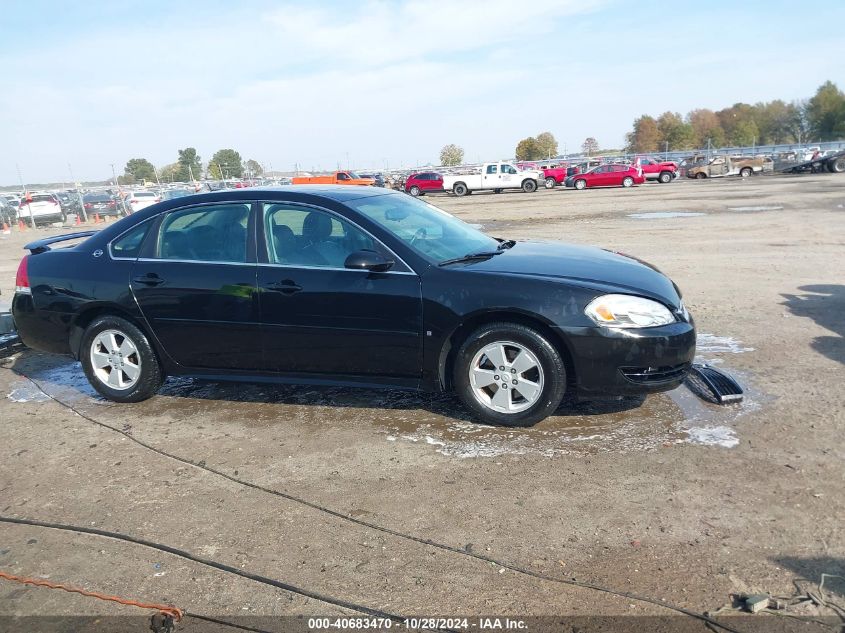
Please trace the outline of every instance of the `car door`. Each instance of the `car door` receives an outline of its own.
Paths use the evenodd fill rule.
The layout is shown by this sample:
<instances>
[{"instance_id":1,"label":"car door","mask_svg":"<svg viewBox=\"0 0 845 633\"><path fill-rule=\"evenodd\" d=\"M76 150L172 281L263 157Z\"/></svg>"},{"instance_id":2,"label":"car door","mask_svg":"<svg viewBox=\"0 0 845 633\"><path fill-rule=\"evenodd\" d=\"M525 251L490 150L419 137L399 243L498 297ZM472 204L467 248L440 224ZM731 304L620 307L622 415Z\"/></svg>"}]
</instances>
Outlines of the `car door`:
<instances>
[{"instance_id":1,"label":"car door","mask_svg":"<svg viewBox=\"0 0 845 633\"><path fill-rule=\"evenodd\" d=\"M501 176L499 172L499 166L496 164L488 164L484 170L482 184L483 189L495 189L500 187Z\"/></svg>"},{"instance_id":2,"label":"car door","mask_svg":"<svg viewBox=\"0 0 845 633\"><path fill-rule=\"evenodd\" d=\"M432 173L424 173L419 175L419 185L421 190L426 191L431 191L436 189L437 183Z\"/></svg>"},{"instance_id":3,"label":"car door","mask_svg":"<svg viewBox=\"0 0 845 633\"><path fill-rule=\"evenodd\" d=\"M223 370L261 370L262 353L257 296L253 204L248 202L227 202L186 207L170 211L161 217L132 269L131 288L138 304L151 329L169 356L178 363L186 367Z\"/></svg>"},{"instance_id":4,"label":"car door","mask_svg":"<svg viewBox=\"0 0 845 633\"><path fill-rule=\"evenodd\" d=\"M266 364L275 371L292 374L363 376L376 376L412 383L421 376L422 330L422 302L419 276L367 232L338 214L326 209L285 202L264 202L262 213L258 274L262 336ZM362 249L376 250L396 262L387 272L346 269L343 264L349 254Z\"/></svg>"},{"instance_id":5,"label":"car door","mask_svg":"<svg viewBox=\"0 0 845 633\"><path fill-rule=\"evenodd\" d=\"M501 187L514 187L518 186L516 176L517 172L516 168L511 165L506 164L502 164L500 168L501 176Z\"/></svg>"}]
</instances>

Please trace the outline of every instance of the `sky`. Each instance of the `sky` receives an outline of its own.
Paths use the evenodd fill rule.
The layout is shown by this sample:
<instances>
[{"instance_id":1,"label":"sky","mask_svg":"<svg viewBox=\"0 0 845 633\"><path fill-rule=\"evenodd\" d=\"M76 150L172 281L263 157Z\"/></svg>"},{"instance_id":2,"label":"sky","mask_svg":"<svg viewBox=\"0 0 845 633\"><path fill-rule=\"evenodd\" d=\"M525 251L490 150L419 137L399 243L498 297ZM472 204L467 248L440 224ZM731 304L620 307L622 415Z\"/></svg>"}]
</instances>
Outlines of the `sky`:
<instances>
[{"instance_id":1,"label":"sky","mask_svg":"<svg viewBox=\"0 0 845 633\"><path fill-rule=\"evenodd\" d=\"M69 3L63 0L2 0L0 10L0 185L38 182L110 179L112 164L119 175L129 158L143 157L160 166L176 161L178 148L195 147L205 163L219 148L232 148L274 170L351 168L378 169L438 164L440 147L453 142L464 148L467 162L510 158L519 139L551 130L563 150L576 151L587 136L594 136L604 148L621 147L635 117L669 110L684 113L698 107L720 109L736 102L806 99L828 78L845 89L844 2L827 2L821 10L808 10L792 0L659 3L610 0L544 0L534 3L509 0L306 1L230 0L112 0Z\"/></svg>"}]
</instances>

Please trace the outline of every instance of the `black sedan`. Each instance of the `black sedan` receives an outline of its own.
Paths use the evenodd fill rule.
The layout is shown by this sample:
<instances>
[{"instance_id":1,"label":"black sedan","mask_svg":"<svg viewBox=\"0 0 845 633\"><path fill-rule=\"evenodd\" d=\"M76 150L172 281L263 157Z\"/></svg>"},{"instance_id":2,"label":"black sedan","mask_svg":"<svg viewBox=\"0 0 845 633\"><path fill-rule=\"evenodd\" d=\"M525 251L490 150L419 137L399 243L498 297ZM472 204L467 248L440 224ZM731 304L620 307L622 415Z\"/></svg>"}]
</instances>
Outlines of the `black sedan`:
<instances>
[{"instance_id":1,"label":"black sedan","mask_svg":"<svg viewBox=\"0 0 845 633\"><path fill-rule=\"evenodd\" d=\"M136 402L155 395L166 375L187 375L209 379L375 386L454 391L480 421L506 425L530 425L553 413L567 393L574 396L633 395L672 389L682 382L695 353L695 329L675 284L656 269L630 256L582 246L494 239L431 205L401 193L371 188L334 186L297 186L267 189L254 188L195 195L153 205L97 232L52 237L31 243L18 271L13 312L22 340L32 348L79 358L90 382L103 397L120 402ZM74 239L85 241L51 251L51 244Z\"/></svg>"}]
</instances>

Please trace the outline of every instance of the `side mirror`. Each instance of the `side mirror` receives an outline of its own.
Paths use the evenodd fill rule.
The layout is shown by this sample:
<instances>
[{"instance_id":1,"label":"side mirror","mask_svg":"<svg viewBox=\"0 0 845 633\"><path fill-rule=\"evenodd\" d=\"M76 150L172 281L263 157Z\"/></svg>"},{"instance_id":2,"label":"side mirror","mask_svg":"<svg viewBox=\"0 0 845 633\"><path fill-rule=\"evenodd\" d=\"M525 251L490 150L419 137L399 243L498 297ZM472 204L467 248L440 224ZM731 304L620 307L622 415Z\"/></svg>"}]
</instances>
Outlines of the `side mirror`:
<instances>
[{"instance_id":1,"label":"side mirror","mask_svg":"<svg viewBox=\"0 0 845 633\"><path fill-rule=\"evenodd\" d=\"M387 259L378 252L370 250L360 250L352 253L347 257L344 264L345 268L360 270L367 270L373 272L384 272L392 268L395 262Z\"/></svg>"}]
</instances>

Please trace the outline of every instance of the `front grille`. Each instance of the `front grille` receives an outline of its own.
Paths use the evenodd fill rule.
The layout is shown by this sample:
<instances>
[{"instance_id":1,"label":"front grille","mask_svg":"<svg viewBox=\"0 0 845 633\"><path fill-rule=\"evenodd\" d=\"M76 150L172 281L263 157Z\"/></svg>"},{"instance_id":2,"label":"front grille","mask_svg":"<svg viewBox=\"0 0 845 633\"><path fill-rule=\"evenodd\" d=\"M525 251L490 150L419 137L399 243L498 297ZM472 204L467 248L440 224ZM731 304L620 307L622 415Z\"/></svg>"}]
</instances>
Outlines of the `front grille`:
<instances>
[{"instance_id":1,"label":"front grille","mask_svg":"<svg viewBox=\"0 0 845 633\"><path fill-rule=\"evenodd\" d=\"M629 380L634 383L647 385L663 383L682 379L686 374L690 367L691 363L685 363L680 365L659 367L624 367L620 368L621 373Z\"/></svg>"}]
</instances>

